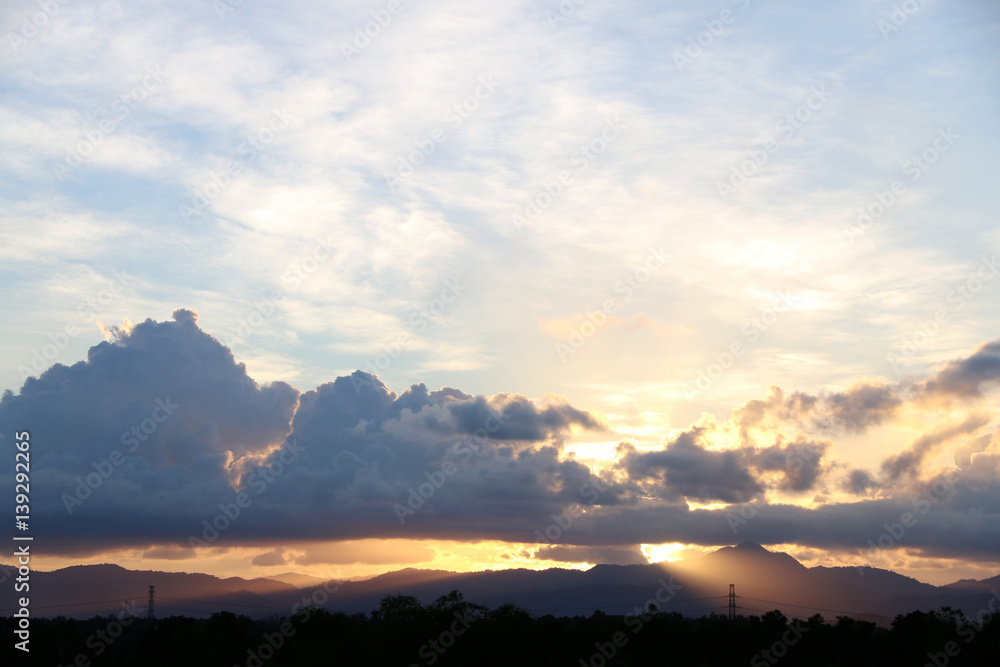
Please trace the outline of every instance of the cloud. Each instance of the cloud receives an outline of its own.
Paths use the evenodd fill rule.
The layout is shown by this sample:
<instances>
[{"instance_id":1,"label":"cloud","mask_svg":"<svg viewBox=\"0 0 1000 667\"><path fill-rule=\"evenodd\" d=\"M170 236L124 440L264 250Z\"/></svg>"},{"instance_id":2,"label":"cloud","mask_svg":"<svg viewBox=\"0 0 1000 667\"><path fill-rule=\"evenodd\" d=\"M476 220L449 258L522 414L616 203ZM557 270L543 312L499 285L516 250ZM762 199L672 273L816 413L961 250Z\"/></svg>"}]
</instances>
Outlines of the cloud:
<instances>
[{"instance_id":1,"label":"cloud","mask_svg":"<svg viewBox=\"0 0 1000 667\"><path fill-rule=\"evenodd\" d=\"M850 470L847 476L841 484L841 488L855 495L867 493L870 490L878 488L879 484L873 475L865 470L856 468Z\"/></svg>"},{"instance_id":2,"label":"cloud","mask_svg":"<svg viewBox=\"0 0 1000 667\"><path fill-rule=\"evenodd\" d=\"M963 398L980 398L986 386L1000 381L1000 339L979 346L969 357L947 363L934 377L924 383L924 389L929 396L946 395Z\"/></svg>"},{"instance_id":3,"label":"cloud","mask_svg":"<svg viewBox=\"0 0 1000 667\"><path fill-rule=\"evenodd\" d=\"M830 447L830 443L800 437L788 443L780 435L775 444L763 448L748 444L735 448L721 449L709 447L704 440L711 427L699 426L684 432L666 443L663 450L640 452L630 443L619 444L620 465L631 481L639 485L643 494L675 502L685 499L706 503L714 502L743 503L763 495L769 489L778 489L793 493L803 493L814 489L825 471L823 459ZM775 473L774 478L768 478L767 473Z\"/></svg>"},{"instance_id":4,"label":"cloud","mask_svg":"<svg viewBox=\"0 0 1000 667\"><path fill-rule=\"evenodd\" d=\"M450 411L457 421L459 428L470 434L485 426L484 416L495 412L499 426L493 434L494 438L502 440L531 441L544 440L567 431L573 425L592 430L605 430L605 426L599 418L588 412L576 409L565 403L559 403L541 408L525 397L511 394L497 394L489 404L483 396L449 406Z\"/></svg>"},{"instance_id":5,"label":"cloud","mask_svg":"<svg viewBox=\"0 0 1000 667\"><path fill-rule=\"evenodd\" d=\"M188 560L196 557L196 551L188 546L158 545L145 550L142 554L142 559L183 560Z\"/></svg>"},{"instance_id":6,"label":"cloud","mask_svg":"<svg viewBox=\"0 0 1000 667\"><path fill-rule=\"evenodd\" d=\"M409 537L469 536L482 519L512 526L501 530L507 537L529 539L538 523L570 502L581 502L580 488L599 481L586 465L559 456L561 442L572 428L604 430L603 420L556 397L539 403L517 393L478 397L450 387L432 392L420 383L397 395L376 377L359 371L302 393L282 382L258 387L226 348L199 328L196 313L181 309L169 323L148 320L91 349L87 361L69 367L57 365L26 382L17 396L8 391L0 402L0 422L6 434L32 423L32 438L47 445L33 472L43 491L32 498L39 523L53 535L52 550L85 551L101 547L188 544L191 535L204 539L218 529L218 545L280 539L325 540L405 534ZM438 483L424 508L404 526L394 508L431 479ZM613 484L603 489L601 502L611 504L622 501L627 489Z\"/></svg>"},{"instance_id":7,"label":"cloud","mask_svg":"<svg viewBox=\"0 0 1000 667\"><path fill-rule=\"evenodd\" d=\"M586 547L557 545L542 547L533 555L534 559L573 563L616 564L620 565L645 564L649 561L643 556L638 546L624 547Z\"/></svg>"},{"instance_id":8,"label":"cloud","mask_svg":"<svg viewBox=\"0 0 1000 667\"><path fill-rule=\"evenodd\" d=\"M1000 380L1000 340L981 345L968 357L948 362L930 378L921 382L909 380L898 383L889 383L883 379L857 382L844 391L822 393L815 395L799 392L787 393L779 387L772 386L769 398L751 400L733 412L732 419L739 427L744 443L752 442L752 431L777 431L784 425L793 425L808 431L861 433L894 419L907 404L918 406L939 398L980 399L987 386ZM907 467L905 461L931 445L935 437L928 433L927 440L922 439L915 444L916 450L897 462L888 464L889 472L900 466Z\"/></svg>"},{"instance_id":9,"label":"cloud","mask_svg":"<svg viewBox=\"0 0 1000 667\"><path fill-rule=\"evenodd\" d=\"M251 560L252 565L259 566L275 566L288 564L289 561L285 554L285 548L277 547L270 551L259 554Z\"/></svg>"},{"instance_id":10,"label":"cloud","mask_svg":"<svg viewBox=\"0 0 1000 667\"><path fill-rule=\"evenodd\" d=\"M348 565L361 563L373 565L410 565L429 562L433 560L436 554L431 547L403 540L362 540L323 544L314 544L305 546L301 553L287 561L304 566L320 564L325 565Z\"/></svg>"},{"instance_id":11,"label":"cloud","mask_svg":"<svg viewBox=\"0 0 1000 667\"><path fill-rule=\"evenodd\" d=\"M68 474L92 473L91 463L117 449L136 453L153 466L194 465L197 459L217 461L259 452L285 438L298 398L298 390L280 381L262 387L252 380L230 352L197 326L197 314L183 309L174 312L174 321L157 323L147 319L113 341L91 347L87 360L68 366L56 364L37 377L27 378L17 396L7 390L0 399L0 421L9 433L20 424L32 424L32 436L45 443L46 451L60 457L59 469Z\"/></svg>"},{"instance_id":12,"label":"cloud","mask_svg":"<svg viewBox=\"0 0 1000 667\"><path fill-rule=\"evenodd\" d=\"M992 434L985 434L969 442L965 445L956 448L955 455L955 463L960 467L966 467L971 463L974 455L985 452L991 443L1000 442L1000 432Z\"/></svg>"},{"instance_id":13,"label":"cloud","mask_svg":"<svg viewBox=\"0 0 1000 667\"><path fill-rule=\"evenodd\" d=\"M882 472L889 482L895 481L904 476L913 477L920 473L924 462L936 449L945 443L961 435L967 435L974 432L988 423L991 418L987 415L980 414L968 416L961 424L942 427L920 437L905 451L888 457L881 465Z\"/></svg>"},{"instance_id":14,"label":"cloud","mask_svg":"<svg viewBox=\"0 0 1000 667\"><path fill-rule=\"evenodd\" d=\"M704 428L695 428L681 434L659 451L639 452L629 444L618 446L622 455L620 464L632 480L642 483L651 480L654 484L643 484L643 491L667 500L679 501L685 498L702 502L722 501L731 503L746 502L763 492L764 488L750 473L739 450L710 450L701 444Z\"/></svg>"},{"instance_id":15,"label":"cloud","mask_svg":"<svg viewBox=\"0 0 1000 667\"><path fill-rule=\"evenodd\" d=\"M739 506L716 510L689 510L683 506L618 508L575 523L571 540L576 544L629 544L639 536L647 543L678 542L709 545L721 545L747 540L765 544L796 544L834 551L846 551L859 554L869 549L868 540L877 541L886 530L884 524L897 522L907 512L917 517L917 523L894 546L921 551L928 556L995 561L1000 542L997 538L1000 512L996 495L1000 490L995 479L991 482L978 477L972 484L963 476L949 496L933 496L930 483L916 505L913 498L866 500L848 503L829 503L812 509L786 504L754 504L745 515L751 517L742 524Z\"/></svg>"},{"instance_id":16,"label":"cloud","mask_svg":"<svg viewBox=\"0 0 1000 667\"><path fill-rule=\"evenodd\" d=\"M554 516L575 505L586 508L538 558L627 562L633 545L645 543L728 544L735 537L728 516L753 500L753 519L739 529L739 539L839 549L861 547L904 511L914 511L914 494L929 493L944 471L930 466L931 456L952 439L973 434L989 420L978 413L920 435L908 449L885 460L882 480L830 460L834 443L802 431L791 438L780 432L759 446L756 435L783 422L836 432L890 418L904 394L881 383L857 383L845 391L813 396L774 389L768 399L748 402L725 424L706 419L666 439L652 452L621 442L616 463L599 474L563 451L563 443L574 429L608 432L602 418L559 397L536 400L513 392L478 396L450 386L433 391L420 382L397 394L376 376L357 371L302 393L282 382L258 386L222 344L199 328L196 313L178 309L170 322L145 321L91 348L86 360L70 366L56 365L0 399L0 446L10 454L10 434L31 424L33 448L33 520L52 554L98 553L119 548L142 548L151 557L183 559L191 554L191 535L221 547L240 545L268 549L254 557L255 564L421 563L434 557L423 549L402 554L377 547L386 539L533 542ZM948 494L934 498L906 545L935 554L984 554L994 548L1000 504L998 439L980 436L955 452L962 471ZM900 480L879 498L848 502L829 501L828 481L835 470L842 488L861 494L883 481ZM819 493L815 508L773 502L773 498ZM722 509L689 509L688 502L730 504ZM122 443L137 439L134 451Z\"/></svg>"},{"instance_id":17,"label":"cloud","mask_svg":"<svg viewBox=\"0 0 1000 667\"><path fill-rule=\"evenodd\" d=\"M818 413L814 420L817 425L828 430L838 428L851 432L862 432L893 417L899 407L903 404L903 400L899 395L897 388L884 383L862 382L854 385L844 392L838 392L823 396L819 403Z\"/></svg>"},{"instance_id":18,"label":"cloud","mask_svg":"<svg viewBox=\"0 0 1000 667\"><path fill-rule=\"evenodd\" d=\"M772 386L770 396L766 399L757 399L750 401L734 412L733 419L741 428L744 439L749 438L749 429L771 430L784 421L814 431L859 433L878 425L892 418L904 403L899 386L876 381L864 381L855 384L843 391L811 395L801 392L794 392L787 396L780 387Z\"/></svg>"},{"instance_id":19,"label":"cloud","mask_svg":"<svg viewBox=\"0 0 1000 667\"><path fill-rule=\"evenodd\" d=\"M831 447L831 443L822 441L810 440L802 436L796 440L787 444L779 443L756 451L748 456L750 464L762 471L776 471L782 474L777 489L798 493L813 490L824 471L823 458Z\"/></svg>"},{"instance_id":20,"label":"cloud","mask_svg":"<svg viewBox=\"0 0 1000 667\"><path fill-rule=\"evenodd\" d=\"M693 334L696 330L689 325L659 321L642 312L635 313L631 318L597 312L597 314L591 313L587 316L579 315L569 318L551 318L540 322L541 331L547 335L558 340L572 341L574 337L589 336L594 332L612 328L620 328L630 333L638 331L649 331L658 336L684 336Z\"/></svg>"}]
</instances>

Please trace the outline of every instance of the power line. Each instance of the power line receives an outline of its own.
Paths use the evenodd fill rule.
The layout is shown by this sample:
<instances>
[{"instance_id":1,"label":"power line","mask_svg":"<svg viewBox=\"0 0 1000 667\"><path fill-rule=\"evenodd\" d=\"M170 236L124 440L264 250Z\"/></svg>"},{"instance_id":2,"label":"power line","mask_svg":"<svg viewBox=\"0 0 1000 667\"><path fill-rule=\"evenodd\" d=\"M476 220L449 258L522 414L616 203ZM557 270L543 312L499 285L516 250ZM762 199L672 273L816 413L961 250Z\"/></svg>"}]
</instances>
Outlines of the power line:
<instances>
[{"instance_id":1,"label":"power line","mask_svg":"<svg viewBox=\"0 0 1000 667\"><path fill-rule=\"evenodd\" d=\"M559 611L573 611L591 609L595 609L594 605L589 606L570 608L554 608L536 609L524 608L528 611L533 613ZM669 603L682 603L726 598L726 596L712 596L708 597L680 600L668 600ZM622 605L601 605L600 609L609 609L635 607L640 605L632 604L624 604Z\"/></svg>"},{"instance_id":2,"label":"power line","mask_svg":"<svg viewBox=\"0 0 1000 667\"><path fill-rule=\"evenodd\" d=\"M790 607L867 617L882 618L882 614L867 613L797 604L751 597L734 594L732 583L730 595L712 596L681 600L671 600L667 602L673 605L691 602L729 598L729 608L731 613L736 598ZM216 605L223 607L235 607L290 611L288 607L213 600L199 600L165 597L160 597L161 601L169 601ZM96 601L32 606L33 609L48 609L87 606L123 601L120 599L109 599ZM529 612L535 614L552 612L588 610L597 608L592 606L565 608L546 608L538 609L524 608ZM623 604L619 605L601 605L599 609L619 609L639 606L634 604ZM106 612L96 610L91 612L82 612L64 616L73 617L87 614L100 615ZM152 589L149 594L151 599L146 615L153 615ZM0 612L14 612L16 608L1 609ZM688 613L701 610L684 609L679 611ZM708 607L704 609L724 608L721 604L717 607ZM108 613L120 610L112 610Z\"/></svg>"},{"instance_id":3,"label":"power line","mask_svg":"<svg viewBox=\"0 0 1000 667\"><path fill-rule=\"evenodd\" d=\"M85 612L81 612L73 614L61 614L58 616L77 620L88 620L97 617L99 618L116 616L116 611L120 613L120 610L97 610L99 611ZM134 618L139 618L136 616L131 616Z\"/></svg>"},{"instance_id":4,"label":"power line","mask_svg":"<svg viewBox=\"0 0 1000 667\"><path fill-rule=\"evenodd\" d=\"M224 607L247 607L274 610L290 610L287 606L282 607L274 606L246 604L230 602L182 599L165 597L158 598L161 602L166 600L184 602L206 604L212 604ZM31 609L48 609L87 606L117 602L122 602L121 598L107 600L46 605L32 605ZM105 610L96 610L92 611L84 611L73 614L59 614L68 617L80 616L88 614L95 615L101 615ZM17 608L0 609L0 613L14 612ZM147 607L147 617L151 613ZM121 610L109 610L107 613ZM165 608L161 603L158 608Z\"/></svg>"},{"instance_id":5,"label":"power line","mask_svg":"<svg viewBox=\"0 0 1000 667\"><path fill-rule=\"evenodd\" d=\"M728 598L729 602L728 608L729 612L729 618L735 618L735 598L780 605L790 607L867 617L880 618L885 616L881 614L867 613L819 607L812 605L802 605L778 601L735 595L734 585L730 584L730 594L726 596L716 596L686 600L672 600L671 603L679 603ZM575 611L595 608L591 606L585 607L550 609L526 610L533 613L559 611ZM628 607L637 605L604 605L601 609L611 609ZM681 611L689 613L703 610L700 609L692 610L686 609ZM765 613L772 610L765 610L751 609L755 611L761 611ZM720 605L719 607L709 607L704 609L724 608ZM793 618L801 618L796 616L792 615Z\"/></svg>"},{"instance_id":6,"label":"power line","mask_svg":"<svg viewBox=\"0 0 1000 667\"><path fill-rule=\"evenodd\" d=\"M719 606L701 608L697 609L689 610L682 610L686 613L691 613L703 611L707 611L721 609L726 608L722 605L717 605Z\"/></svg>"},{"instance_id":7,"label":"power line","mask_svg":"<svg viewBox=\"0 0 1000 667\"><path fill-rule=\"evenodd\" d=\"M747 597L744 599L768 603L801 608L805 609L809 609L854 615L859 616L882 617L885 615L877 614L873 614L842 610L823 608L811 605L799 605L790 603Z\"/></svg>"},{"instance_id":8,"label":"power line","mask_svg":"<svg viewBox=\"0 0 1000 667\"><path fill-rule=\"evenodd\" d=\"M84 606L88 605L101 604L112 602L122 602L121 598L113 599L99 601L87 602L71 603L48 605L31 605L31 609L41 609L61 607ZM15 611L17 608L11 608L9 609L5 609L2 611Z\"/></svg>"},{"instance_id":9,"label":"power line","mask_svg":"<svg viewBox=\"0 0 1000 667\"><path fill-rule=\"evenodd\" d=\"M164 597L160 596L159 600L169 600L205 604L212 604L226 606L258 608L276 610L290 610L287 606L260 605L239 603L227 601L196 600Z\"/></svg>"}]
</instances>

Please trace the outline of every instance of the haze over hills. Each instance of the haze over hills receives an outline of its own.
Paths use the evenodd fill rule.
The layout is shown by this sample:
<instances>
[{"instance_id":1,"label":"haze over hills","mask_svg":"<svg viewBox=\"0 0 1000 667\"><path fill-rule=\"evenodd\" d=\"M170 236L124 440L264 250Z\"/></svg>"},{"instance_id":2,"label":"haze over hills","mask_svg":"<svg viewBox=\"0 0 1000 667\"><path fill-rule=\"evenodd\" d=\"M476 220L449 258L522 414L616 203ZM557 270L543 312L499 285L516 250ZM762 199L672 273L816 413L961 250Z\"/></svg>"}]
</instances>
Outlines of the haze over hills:
<instances>
[{"instance_id":1,"label":"haze over hills","mask_svg":"<svg viewBox=\"0 0 1000 667\"><path fill-rule=\"evenodd\" d=\"M872 568L824 567L807 568L786 553L771 552L757 544L748 542L687 561L644 565L597 565L586 571L563 569L533 570L519 569L464 573L435 570L405 569L358 581L324 582L318 578L289 572L266 579L220 578L204 574L128 570L116 565L80 565L49 572L32 572L30 593L34 615L85 617L119 611L124 600L144 616L149 585L156 585L156 612L159 617L174 615L205 616L224 609L249 616L290 615L293 605L315 603L332 611L371 612L387 594L412 595L425 604L457 588L468 601L492 607L512 602L538 615L589 616L597 610L610 614L635 613L654 603L660 610L699 616L714 612L726 614L729 583L736 586L738 613L748 615L780 608L787 616L803 618L819 613L829 620L845 614L887 625L897 614L950 606L974 615L994 598L1000 603L1000 575L983 581L965 580L938 587L886 570ZM13 587L4 587L0 596L0 608L5 616L15 608Z\"/></svg>"},{"instance_id":2,"label":"haze over hills","mask_svg":"<svg viewBox=\"0 0 1000 667\"><path fill-rule=\"evenodd\" d=\"M325 580L319 577L293 572L287 572L268 577L269 580L277 581L301 588L313 587L321 585Z\"/></svg>"}]
</instances>

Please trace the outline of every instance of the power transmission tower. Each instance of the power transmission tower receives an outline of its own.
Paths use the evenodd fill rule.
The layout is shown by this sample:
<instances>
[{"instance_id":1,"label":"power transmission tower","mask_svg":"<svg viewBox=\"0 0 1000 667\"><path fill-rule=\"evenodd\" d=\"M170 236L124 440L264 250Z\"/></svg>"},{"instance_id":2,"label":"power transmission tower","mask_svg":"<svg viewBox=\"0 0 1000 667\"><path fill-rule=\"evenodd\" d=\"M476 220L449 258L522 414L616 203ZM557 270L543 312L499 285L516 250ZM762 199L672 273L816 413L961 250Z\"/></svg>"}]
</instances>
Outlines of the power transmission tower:
<instances>
[{"instance_id":1,"label":"power transmission tower","mask_svg":"<svg viewBox=\"0 0 1000 667\"><path fill-rule=\"evenodd\" d=\"M735 588L734 584L730 584L729 589L728 616L729 620L736 620L736 601Z\"/></svg>"},{"instance_id":2,"label":"power transmission tower","mask_svg":"<svg viewBox=\"0 0 1000 667\"><path fill-rule=\"evenodd\" d=\"M154 592L155 586L150 584L149 589L149 594L147 610L147 619L152 621L155 617L155 607Z\"/></svg>"}]
</instances>

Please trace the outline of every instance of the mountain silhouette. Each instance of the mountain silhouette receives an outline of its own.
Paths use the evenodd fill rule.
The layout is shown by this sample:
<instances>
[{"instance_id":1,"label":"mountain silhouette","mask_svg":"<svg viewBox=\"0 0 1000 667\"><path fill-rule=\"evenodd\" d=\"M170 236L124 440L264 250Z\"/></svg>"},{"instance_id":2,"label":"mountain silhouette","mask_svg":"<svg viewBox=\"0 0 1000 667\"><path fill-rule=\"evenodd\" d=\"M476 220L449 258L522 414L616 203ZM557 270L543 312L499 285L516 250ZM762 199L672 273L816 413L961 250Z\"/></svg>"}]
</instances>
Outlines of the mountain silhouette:
<instances>
[{"instance_id":1,"label":"mountain silhouette","mask_svg":"<svg viewBox=\"0 0 1000 667\"><path fill-rule=\"evenodd\" d=\"M827 618L849 616L886 625L898 614L950 606L972 615L984 608L1000 586L1000 575L983 581L961 580L939 588L887 570L849 567L806 567L786 553L769 551L757 543L746 542L685 561L643 565L598 565L586 570L553 568L545 570L513 569L465 573L407 568L362 580L327 583L324 593L311 599L331 611L370 612L388 595L411 595L426 604L456 589L468 600L491 607L513 602L537 615L588 616L599 610L609 614L625 614L643 610L651 602L659 609L697 617L712 612L726 614L729 584L735 584L739 614L748 615L779 609L789 617L806 618L818 613ZM31 597L34 615L85 617L118 611L122 600L134 601L138 611L144 615L149 584L156 586L156 614L161 617L179 615L202 617L222 609L249 616L289 615L293 605L309 601L311 592L321 590L321 579L290 573L268 578L220 578L204 574L130 570L108 564L73 566L52 572L32 572ZM13 587L0 588L0 615L12 614L15 606Z\"/></svg>"}]
</instances>

